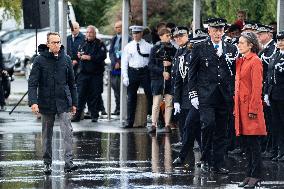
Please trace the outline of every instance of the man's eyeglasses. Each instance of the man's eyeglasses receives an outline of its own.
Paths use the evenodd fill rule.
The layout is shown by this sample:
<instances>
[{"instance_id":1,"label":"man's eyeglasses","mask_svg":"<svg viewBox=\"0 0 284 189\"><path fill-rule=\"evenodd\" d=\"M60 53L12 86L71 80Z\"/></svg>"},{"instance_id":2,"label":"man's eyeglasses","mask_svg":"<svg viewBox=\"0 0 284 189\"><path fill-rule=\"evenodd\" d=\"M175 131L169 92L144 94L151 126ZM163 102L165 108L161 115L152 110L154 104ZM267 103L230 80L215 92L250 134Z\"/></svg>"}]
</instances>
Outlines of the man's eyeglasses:
<instances>
[{"instance_id":1,"label":"man's eyeglasses","mask_svg":"<svg viewBox=\"0 0 284 189\"><path fill-rule=\"evenodd\" d=\"M61 44L61 41L53 41L49 43L53 45L57 44L57 45Z\"/></svg>"}]
</instances>

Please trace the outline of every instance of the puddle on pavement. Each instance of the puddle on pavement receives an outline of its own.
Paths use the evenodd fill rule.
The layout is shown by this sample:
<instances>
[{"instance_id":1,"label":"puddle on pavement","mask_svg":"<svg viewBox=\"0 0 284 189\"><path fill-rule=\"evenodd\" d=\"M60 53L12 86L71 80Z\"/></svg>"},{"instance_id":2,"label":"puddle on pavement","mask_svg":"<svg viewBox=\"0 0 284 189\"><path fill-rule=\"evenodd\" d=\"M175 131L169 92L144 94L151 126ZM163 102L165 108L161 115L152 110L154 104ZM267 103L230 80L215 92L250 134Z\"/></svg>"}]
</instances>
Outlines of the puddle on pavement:
<instances>
[{"instance_id":1,"label":"puddle on pavement","mask_svg":"<svg viewBox=\"0 0 284 189\"><path fill-rule=\"evenodd\" d=\"M103 133L92 131L79 131L74 134L74 162L78 164L80 169L70 174L65 174L63 169L64 165L63 157L62 140L59 132L54 132L53 149L53 163L52 167L53 171L50 176L43 176L42 169L41 134L39 130L38 132L18 133L11 133L0 134L0 188L10 189L27 188L61 189L90 188L185 188L191 187L192 188L238 188L236 184L244 178L244 162L242 157L228 157L226 162L232 173L224 176L218 175L200 175L200 169L194 166L195 161L199 160L200 155L198 151L191 153L187 160L187 166L176 168L172 166L173 159L177 156L176 152L171 150L171 144L177 141L177 134L173 133L169 135L150 136L145 133ZM264 161L264 178L263 188L284 187L284 179L283 168L284 164Z\"/></svg>"}]
</instances>

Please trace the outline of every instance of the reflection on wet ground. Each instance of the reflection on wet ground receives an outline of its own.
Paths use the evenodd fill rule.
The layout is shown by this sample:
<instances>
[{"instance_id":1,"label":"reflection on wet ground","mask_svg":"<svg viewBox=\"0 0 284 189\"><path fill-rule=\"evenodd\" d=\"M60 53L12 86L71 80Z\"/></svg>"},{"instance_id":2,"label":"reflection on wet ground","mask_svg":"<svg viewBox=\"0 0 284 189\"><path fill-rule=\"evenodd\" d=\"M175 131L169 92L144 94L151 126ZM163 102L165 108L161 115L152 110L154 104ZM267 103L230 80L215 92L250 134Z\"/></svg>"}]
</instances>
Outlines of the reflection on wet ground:
<instances>
[{"instance_id":1,"label":"reflection on wet ground","mask_svg":"<svg viewBox=\"0 0 284 189\"><path fill-rule=\"evenodd\" d=\"M0 189L16 189L20 188L37 189L58 189L121 188L234 188L238 188L237 185L244 177L244 161L242 157L226 157L226 163L231 172L229 175L202 175L199 168L195 167L195 161L199 160L200 154L198 150L191 152L187 160L187 164L182 167L172 167L172 161L178 154L171 149L171 144L177 142L177 133L168 134L153 136L148 135L144 129L133 129L126 132L118 128L118 121L102 121L92 125L88 119L79 124L74 124L74 162L79 165L80 169L70 174L65 174L63 170L64 164L62 146L62 140L57 126L55 127L53 145L53 163L52 167L53 171L50 176L44 176L42 172L41 131L40 122L29 114L20 116L16 114L12 117L8 117L11 121L5 121L0 113L1 118L0 125ZM264 181L261 188L284 188L284 163L276 163L268 161L264 161Z\"/></svg>"}]
</instances>

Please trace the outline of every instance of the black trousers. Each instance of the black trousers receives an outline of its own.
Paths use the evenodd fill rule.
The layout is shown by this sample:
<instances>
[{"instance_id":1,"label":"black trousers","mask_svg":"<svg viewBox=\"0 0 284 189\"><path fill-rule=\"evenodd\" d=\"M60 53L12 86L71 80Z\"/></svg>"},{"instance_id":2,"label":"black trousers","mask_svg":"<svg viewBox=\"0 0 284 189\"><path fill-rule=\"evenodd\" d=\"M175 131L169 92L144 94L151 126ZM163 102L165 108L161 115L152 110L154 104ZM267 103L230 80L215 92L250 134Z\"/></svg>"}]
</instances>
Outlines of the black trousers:
<instances>
[{"instance_id":1,"label":"black trousers","mask_svg":"<svg viewBox=\"0 0 284 189\"><path fill-rule=\"evenodd\" d=\"M99 116L99 110L101 105L100 103L101 99L101 95L103 91L103 74L99 75L85 74L80 73L78 76L78 81L77 79L78 87L78 112L79 114L84 110L85 106L86 102L87 103L89 111L91 112L91 117L94 118L98 118Z\"/></svg>"},{"instance_id":2,"label":"black trousers","mask_svg":"<svg viewBox=\"0 0 284 189\"><path fill-rule=\"evenodd\" d=\"M142 86L147 97L148 105L148 112L151 112L152 102L151 87L150 82L151 84L148 67L140 68L141 69L136 69L129 67L128 72L129 81L129 85L127 89L128 98L127 103L127 111L128 109L127 116L127 120L129 125L134 125L136 107L137 101L137 91L140 85L141 86Z\"/></svg>"},{"instance_id":3,"label":"black trousers","mask_svg":"<svg viewBox=\"0 0 284 189\"><path fill-rule=\"evenodd\" d=\"M180 108L182 109L181 110L179 114L177 114L177 118L179 130L180 140L183 144L184 137L185 127L185 125L186 119L189 112L189 109Z\"/></svg>"},{"instance_id":4,"label":"black trousers","mask_svg":"<svg viewBox=\"0 0 284 189\"><path fill-rule=\"evenodd\" d=\"M201 161L207 162L210 166L217 167L221 167L224 160L224 150L226 143L226 130L228 119L228 109L226 104L224 103L214 106L210 106L200 105L200 112L201 134Z\"/></svg>"},{"instance_id":5,"label":"black trousers","mask_svg":"<svg viewBox=\"0 0 284 189\"><path fill-rule=\"evenodd\" d=\"M114 92L115 100L116 105L115 110L120 111L120 90L121 76L119 75L112 75L111 78L111 85Z\"/></svg>"},{"instance_id":6,"label":"black trousers","mask_svg":"<svg viewBox=\"0 0 284 189\"><path fill-rule=\"evenodd\" d=\"M241 136L242 140L242 143L244 147L246 156L247 163L246 170L246 177L260 178L261 177L262 165L261 152L260 141L260 137L258 136L251 135L249 136Z\"/></svg>"},{"instance_id":7,"label":"black trousers","mask_svg":"<svg viewBox=\"0 0 284 189\"><path fill-rule=\"evenodd\" d=\"M284 101L276 100L270 100L271 104L271 108L273 125L272 134L276 141L278 153L280 155L284 155Z\"/></svg>"},{"instance_id":8,"label":"black trousers","mask_svg":"<svg viewBox=\"0 0 284 189\"><path fill-rule=\"evenodd\" d=\"M3 81L4 83L3 78L0 74L0 106L4 106L5 104L4 90Z\"/></svg>"},{"instance_id":9,"label":"black trousers","mask_svg":"<svg viewBox=\"0 0 284 189\"><path fill-rule=\"evenodd\" d=\"M190 108L185 121L183 133L182 147L180 152L179 153L179 157L184 160L187 156L189 151L191 151L193 148L195 139L197 141L200 147L201 147L201 137L200 118L199 111L193 107L190 107Z\"/></svg>"}]
</instances>

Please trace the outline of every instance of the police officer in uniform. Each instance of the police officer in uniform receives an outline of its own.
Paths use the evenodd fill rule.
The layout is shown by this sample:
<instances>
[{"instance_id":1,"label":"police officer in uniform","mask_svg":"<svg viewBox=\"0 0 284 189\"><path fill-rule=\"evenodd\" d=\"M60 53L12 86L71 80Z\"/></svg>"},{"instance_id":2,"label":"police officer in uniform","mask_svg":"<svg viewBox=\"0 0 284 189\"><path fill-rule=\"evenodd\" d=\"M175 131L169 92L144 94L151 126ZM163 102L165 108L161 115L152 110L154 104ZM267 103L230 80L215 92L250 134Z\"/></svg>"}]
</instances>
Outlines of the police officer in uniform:
<instances>
[{"instance_id":1,"label":"police officer in uniform","mask_svg":"<svg viewBox=\"0 0 284 189\"><path fill-rule=\"evenodd\" d=\"M178 66L179 71L178 71L175 82L175 92L178 94L182 86L183 96L183 101L189 102L188 103L188 109L185 109L186 117L182 119L184 119L185 120L183 128L182 137L182 143L181 148L179 152L178 157L174 160L173 164L175 165L179 165L183 164L186 158L188 153L191 152L192 157L194 158L192 150L193 150L194 145L194 141L195 139L198 143L200 147L201 145L200 120L199 112L198 109L194 108L190 102L188 96L188 74L185 80L181 80L181 68L183 67ZM188 50L187 54L185 58L187 68L188 70L191 65L190 66L191 54L192 46L196 43L198 43L205 40L209 36L201 35L197 34L197 36L193 38L193 37L188 41L187 46ZM176 97L176 93L175 94Z\"/></svg>"},{"instance_id":2,"label":"police officer in uniform","mask_svg":"<svg viewBox=\"0 0 284 189\"><path fill-rule=\"evenodd\" d=\"M147 97L148 105L148 110L151 106L152 98L151 92L150 81L150 76L148 66L150 50L151 50L152 46L151 44L142 39L142 35L143 27L135 25L130 27L132 31L132 36L133 40L125 46L124 50L122 53L121 67L121 71L123 78L123 83L127 88L127 93L128 97L127 104L127 121L123 125L124 128L132 128L134 123L137 99L137 91L140 85L144 88L144 91Z\"/></svg>"},{"instance_id":3,"label":"police officer in uniform","mask_svg":"<svg viewBox=\"0 0 284 189\"><path fill-rule=\"evenodd\" d=\"M201 151L201 171L206 173L210 171L215 173L226 174L229 172L226 168L222 168L224 160L224 153L226 129L228 118L229 109L233 101L233 87L231 84L234 79L235 60L238 54L235 46L224 41L222 37L224 33L224 27L226 24L226 20L221 18L212 18L207 21L209 26L208 31L210 38L203 42L194 45L192 52L192 56L188 74L189 78L189 95L192 104L197 110L199 108L200 116L202 144Z\"/></svg>"},{"instance_id":4,"label":"police officer in uniform","mask_svg":"<svg viewBox=\"0 0 284 189\"><path fill-rule=\"evenodd\" d=\"M275 53L277 49L275 41L273 39L273 28L267 25L258 24L257 33L258 39L261 45L262 45L262 49L259 53L258 55L262 61L263 67L263 79L264 83L263 86L265 86L265 83L267 76L268 65L272 57ZM265 151L262 155L263 157L272 159L273 158L277 156L277 146L273 136L273 126L272 121L271 110L269 106L265 105L264 106L264 111L265 121L268 131L268 135L265 139L264 137L261 146L262 144L262 151L266 150Z\"/></svg>"},{"instance_id":5,"label":"police officer in uniform","mask_svg":"<svg viewBox=\"0 0 284 189\"><path fill-rule=\"evenodd\" d=\"M268 66L267 81L265 87L265 95L264 99L267 105L271 107L273 126L272 135L273 133L273 139L275 139L276 151L277 156L272 159L274 161L284 161L284 104L284 95L283 97L284 90L283 85L284 87L284 31L281 31L277 36L277 42L279 50L273 55L271 60Z\"/></svg>"},{"instance_id":6,"label":"police officer in uniform","mask_svg":"<svg viewBox=\"0 0 284 189\"><path fill-rule=\"evenodd\" d=\"M177 52L174 58L175 69L173 71L175 72L174 85L174 115L178 115L178 122L181 141L182 143L184 142L184 138L188 138L187 134L184 130L185 122L190 108L192 107L190 102L188 98L188 92L187 88L188 82L188 73L189 61L186 57L190 57L191 47L191 45L189 41L189 32L188 28L183 26L179 26L172 29L172 34L175 40L179 47ZM179 146L177 145L172 145L177 147ZM192 135L191 138L195 138Z\"/></svg>"},{"instance_id":7,"label":"police officer in uniform","mask_svg":"<svg viewBox=\"0 0 284 189\"><path fill-rule=\"evenodd\" d=\"M92 122L97 122L99 114L98 111L98 107L100 102L101 94L103 91L103 81L104 65L105 65L104 61L106 57L106 48L104 43L100 40L96 38L96 28L91 25L87 27L86 40L81 46L78 53L78 58L80 59L79 68L80 72L79 72L77 81L78 87L78 110L72 120L74 122L80 122L80 116L85 107L87 101L88 108L91 113Z\"/></svg>"}]
</instances>

